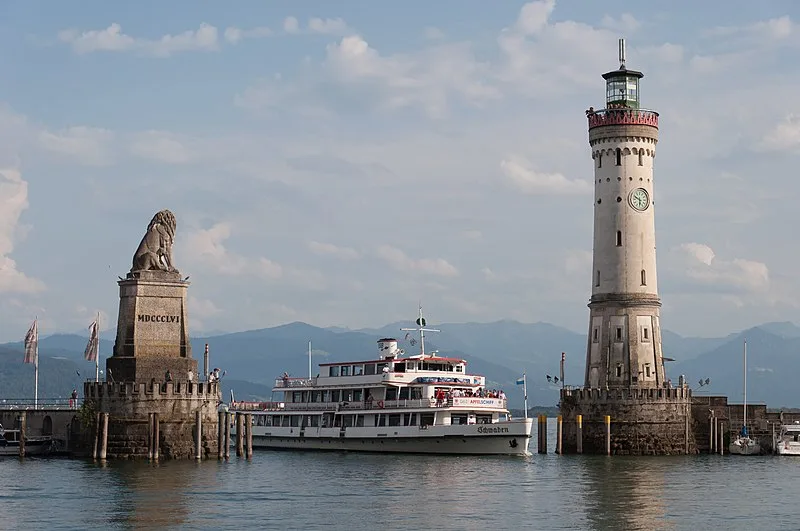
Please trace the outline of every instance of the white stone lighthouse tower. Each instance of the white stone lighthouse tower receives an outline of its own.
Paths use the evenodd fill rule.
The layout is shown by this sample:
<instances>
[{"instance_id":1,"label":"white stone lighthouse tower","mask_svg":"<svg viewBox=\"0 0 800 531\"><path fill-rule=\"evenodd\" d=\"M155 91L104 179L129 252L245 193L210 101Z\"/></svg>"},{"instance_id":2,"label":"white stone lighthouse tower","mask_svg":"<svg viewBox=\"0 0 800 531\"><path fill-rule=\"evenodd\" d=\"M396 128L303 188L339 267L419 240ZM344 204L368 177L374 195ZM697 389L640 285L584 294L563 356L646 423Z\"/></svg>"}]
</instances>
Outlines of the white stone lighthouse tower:
<instances>
[{"instance_id":1,"label":"white stone lighthouse tower","mask_svg":"<svg viewBox=\"0 0 800 531\"><path fill-rule=\"evenodd\" d=\"M660 300L657 287L653 166L658 135L658 112L640 109L640 83L643 73L625 68L625 40L619 39L620 68L603 74L606 84L606 108L596 111L591 108L587 111L589 140L594 167L594 230L592 288L585 382L587 388L664 388L664 371L659 320Z\"/></svg>"}]
</instances>

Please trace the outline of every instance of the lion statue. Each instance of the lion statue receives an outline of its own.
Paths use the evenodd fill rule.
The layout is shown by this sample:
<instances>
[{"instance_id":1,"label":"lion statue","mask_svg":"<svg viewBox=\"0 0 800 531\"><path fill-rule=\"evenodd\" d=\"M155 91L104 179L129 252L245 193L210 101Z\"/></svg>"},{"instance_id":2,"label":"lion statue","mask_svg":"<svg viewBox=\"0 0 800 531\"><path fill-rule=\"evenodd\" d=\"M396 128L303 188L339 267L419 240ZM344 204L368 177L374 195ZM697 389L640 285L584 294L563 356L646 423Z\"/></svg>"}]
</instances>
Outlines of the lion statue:
<instances>
[{"instance_id":1,"label":"lion statue","mask_svg":"<svg viewBox=\"0 0 800 531\"><path fill-rule=\"evenodd\" d=\"M178 272L172 262L172 249L176 228L176 218L172 212L165 209L155 214L148 226L147 231L133 257L131 271L156 270L171 272Z\"/></svg>"}]
</instances>

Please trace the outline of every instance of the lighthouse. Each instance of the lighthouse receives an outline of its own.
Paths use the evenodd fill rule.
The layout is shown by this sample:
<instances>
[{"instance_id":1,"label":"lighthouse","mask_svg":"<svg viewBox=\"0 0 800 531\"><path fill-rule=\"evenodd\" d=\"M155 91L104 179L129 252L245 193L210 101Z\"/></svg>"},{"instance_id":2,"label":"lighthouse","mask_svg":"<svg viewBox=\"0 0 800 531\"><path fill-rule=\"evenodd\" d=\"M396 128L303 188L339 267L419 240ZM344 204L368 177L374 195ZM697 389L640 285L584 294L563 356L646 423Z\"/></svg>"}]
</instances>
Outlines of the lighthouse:
<instances>
[{"instance_id":1,"label":"lighthouse","mask_svg":"<svg viewBox=\"0 0 800 531\"><path fill-rule=\"evenodd\" d=\"M605 109L596 111L591 108L587 111L590 147L594 170L594 215L593 266L585 382L587 388L655 388L664 386L664 371L659 320L660 301L657 286L655 229L654 180L653 168L658 138L658 113L640 107L640 84L644 73L625 67L625 40L619 39L619 68L603 74L606 86Z\"/></svg>"},{"instance_id":2,"label":"lighthouse","mask_svg":"<svg viewBox=\"0 0 800 531\"><path fill-rule=\"evenodd\" d=\"M563 422L563 452L638 455L669 455L694 453L698 450L692 427L692 391L681 379L674 387L665 377L661 340L660 315L661 302L657 286L656 256L654 162L659 132L659 113L641 107L640 85L644 73L626 68L625 40L619 39L619 68L601 75L605 81L605 105L597 111L592 106L586 111L594 184L593 261L584 386L566 386L561 390L559 406Z\"/></svg>"}]
</instances>

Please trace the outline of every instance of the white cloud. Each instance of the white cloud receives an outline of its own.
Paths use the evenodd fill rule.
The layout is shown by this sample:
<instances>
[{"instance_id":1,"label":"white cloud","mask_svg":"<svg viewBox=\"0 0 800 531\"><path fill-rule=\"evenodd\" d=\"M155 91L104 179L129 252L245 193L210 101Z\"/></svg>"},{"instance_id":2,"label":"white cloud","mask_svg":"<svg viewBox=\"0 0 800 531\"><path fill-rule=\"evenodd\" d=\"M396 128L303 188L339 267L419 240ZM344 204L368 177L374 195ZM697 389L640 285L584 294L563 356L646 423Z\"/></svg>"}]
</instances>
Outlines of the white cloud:
<instances>
[{"instance_id":1,"label":"white cloud","mask_svg":"<svg viewBox=\"0 0 800 531\"><path fill-rule=\"evenodd\" d=\"M424 33L425 38L429 40L444 40L446 37L444 31L439 28L430 26L425 28Z\"/></svg>"},{"instance_id":2,"label":"white cloud","mask_svg":"<svg viewBox=\"0 0 800 531\"><path fill-rule=\"evenodd\" d=\"M308 27L309 31L316 33L332 35L342 35L347 33L350 31L345 22L340 18L331 19L311 18L308 23Z\"/></svg>"},{"instance_id":3,"label":"white cloud","mask_svg":"<svg viewBox=\"0 0 800 531\"><path fill-rule=\"evenodd\" d=\"M763 137L756 147L760 150L765 151L794 151L800 149L800 114L793 113L786 116L782 122L778 124L768 133Z\"/></svg>"},{"instance_id":4,"label":"white cloud","mask_svg":"<svg viewBox=\"0 0 800 531\"><path fill-rule=\"evenodd\" d=\"M39 133L39 142L46 149L72 158L84 164L92 166L103 166L112 163L112 143L114 139L114 133L106 129L81 126L76 126L54 133L44 130Z\"/></svg>"},{"instance_id":5,"label":"white cloud","mask_svg":"<svg viewBox=\"0 0 800 531\"><path fill-rule=\"evenodd\" d=\"M283 24L283 28L285 32L290 34L294 34L299 32L299 25L298 20L294 17L290 16L285 18Z\"/></svg>"},{"instance_id":6,"label":"white cloud","mask_svg":"<svg viewBox=\"0 0 800 531\"><path fill-rule=\"evenodd\" d=\"M765 292L770 288L770 276L768 266L762 262L738 258L726 261L718 258L712 248L705 244L691 242L682 244L674 250L681 258L682 273L691 279L707 285L714 285L734 289L740 289L748 291Z\"/></svg>"},{"instance_id":7,"label":"white cloud","mask_svg":"<svg viewBox=\"0 0 800 531\"><path fill-rule=\"evenodd\" d=\"M45 284L40 280L29 277L19 270L16 263L9 255L13 251L18 232L20 217L23 211L28 208L28 183L22 179L20 172L14 169L0 170L0 293L18 292L23 293L33 293L45 290Z\"/></svg>"},{"instance_id":8,"label":"white cloud","mask_svg":"<svg viewBox=\"0 0 800 531\"><path fill-rule=\"evenodd\" d=\"M64 30L58 33L59 40L70 45L75 53L80 54L102 51L115 52L124 52L129 51L157 57L168 57L176 53L191 51L214 51L218 49L218 28L202 22L197 30L189 30L175 35L167 34L157 39L135 38L122 32L121 24L113 23L108 27L102 30L90 30L81 32L74 29Z\"/></svg>"},{"instance_id":9,"label":"white cloud","mask_svg":"<svg viewBox=\"0 0 800 531\"><path fill-rule=\"evenodd\" d=\"M617 18L607 15L604 16L601 21L601 25L615 31L625 33L633 33L642 25L631 13L623 13Z\"/></svg>"},{"instance_id":10,"label":"white cloud","mask_svg":"<svg viewBox=\"0 0 800 531\"><path fill-rule=\"evenodd\" d=\"M225 28L224 35L225 40L232 44L236 44L245 39L255 39L273 36L273 31L268 27L261 26L252 28L245 29L234 27Z\"/></svg>"},{"instance_id":11,"label":"white cloud","mask_svg":"<svg viewBox=\"0 0 800 531\"><path fill-rule=\"evenodd\" d=\"M349 247L341 247L328 243L322 243L314 241L308 242L308 248L313 252L317 254L334 256L343 260L353 260L360 257L360 253L354 249Z\"/></svg>"},{"instance_id":12,"label":"white cloud","mask_svg":"<svg viewBox=\"0 0 800 531\"><path fill-rule=\"evenodd\" d=\"M216 316L221 313L221 309L212 301L208 299L199 298L194 296L188 296L188 303L189 315L196 317L201 320Z\"/></svg>"},{"instance_id":13,"label":"white cloud","mask_svg":"<svg viewBox=\"0 0 800 531\"><path fill-rule=\"evenodd\" d=\"M513 184L523 192L528 194L545 195L587 195L592 193L593 189L590 182L583 180L571 180L559 173L552 174L537 172L528 168L524 162L517 158L512 158L501 161L500 167Z\"/></svg>"},{"instance_id":14,"label":"white cloud","mask_svg":"<svg viewBox=\"0 0 800 531\"><path fill-rule=\"evenodd\" d=\"M395 270L402 271L416 271L439 276L452 277L460 275L458 270L446 260L442 258L438 258L432 259L428 258L418 259L413 259L409 257L401 250L391 246L384 245L377 248L376 254Z\"/></svg>"},{"instance_id":15,"label":"white cloud","mask_svg":"<svg viewBox=\"0 0 800 531\"><path fill-rule=\"evenodd\" d=\"M150 130L134 135L130 148L131 153L137 156L147 159L172 164L182 164L190 162L194 158L194 154L173 134L165 131Z\"/></svg>"},{"instance_id":16,"label":"white cloud","mask_svg":"<svg viewBox=\"0 0 800 531\"><path fill-rule=\"evenodd\" d=\"M242 256L231 252L226 248L225 243L231 235L232 225L226 222L220 222L207 229L192 230L186 237L186 253L189 260L194 262L195 267L205 267L221 274L234 275L243 274L249 265L247 260Z\"/></svg>"}]
</instances>

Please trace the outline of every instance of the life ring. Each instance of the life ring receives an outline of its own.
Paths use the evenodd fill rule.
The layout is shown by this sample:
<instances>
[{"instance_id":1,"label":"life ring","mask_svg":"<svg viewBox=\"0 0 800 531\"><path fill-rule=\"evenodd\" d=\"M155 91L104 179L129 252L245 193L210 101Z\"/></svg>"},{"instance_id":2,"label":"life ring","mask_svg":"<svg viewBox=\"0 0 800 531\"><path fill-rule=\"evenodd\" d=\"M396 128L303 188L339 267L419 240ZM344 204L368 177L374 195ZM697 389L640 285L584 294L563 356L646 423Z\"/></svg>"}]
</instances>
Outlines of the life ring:
<instances>
[{"instance_id":1,"label":"life ring","mask_svg":"<svg viewBox=\"0 0 800 531\"><path fill-rule=\"evenodd\" d=\"M379 400L377 403L377 407L381 409L383 409L385 404L383 400Z\"/></svg>"}]
</instances>

